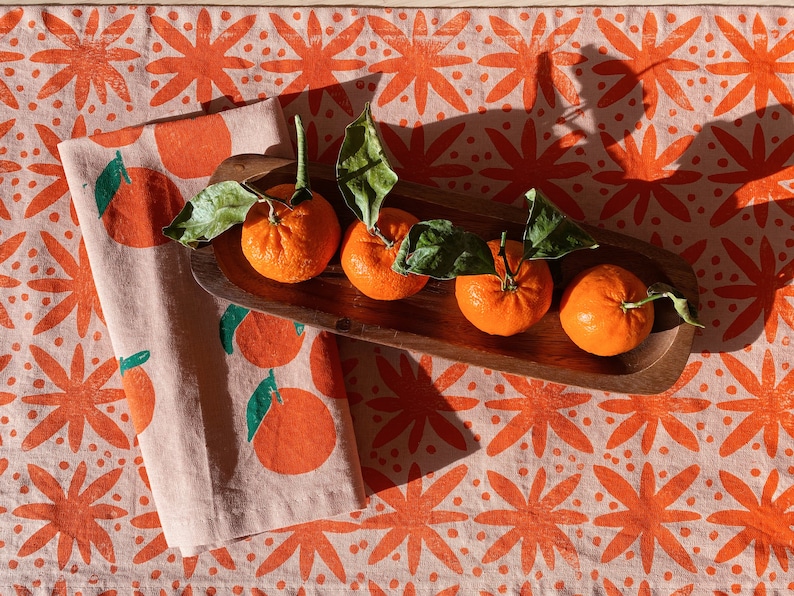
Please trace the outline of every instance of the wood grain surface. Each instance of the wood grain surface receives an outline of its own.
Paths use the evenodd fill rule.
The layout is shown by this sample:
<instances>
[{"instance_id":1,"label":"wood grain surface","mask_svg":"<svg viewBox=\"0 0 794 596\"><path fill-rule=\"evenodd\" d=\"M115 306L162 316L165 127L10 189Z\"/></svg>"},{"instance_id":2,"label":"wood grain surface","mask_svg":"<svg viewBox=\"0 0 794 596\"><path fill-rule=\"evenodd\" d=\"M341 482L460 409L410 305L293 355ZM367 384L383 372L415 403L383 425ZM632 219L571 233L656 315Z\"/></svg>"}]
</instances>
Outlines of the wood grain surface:
<instances>
[{"instance_id":1,"label":"wood grain surface","mask_svg":"<svg viewBox=\"0 0 794 596\"><path fill-rule=\"evenodd\" d=\"M652 334L642 345L627 354L606 358L584 353L569 340L559 325L558 306L561 290L576 273L597 263L612 262L635 272L645 283L666 282L681 290L691 303L698 304L698 283L692 268L683 258L650 244L610 231L584 225L599 243L598 249L577 251L558 261L550 261L555 280L554 304L544 318L527 332L508 338L491 336L476 329L461 315L454 298L454 282L431 280L422 292L402 301L385 302L368 299L349 284L336 257L322 275L300 284L282 284L265 279L250 266L241 251L239 225L215 239L212 244L192 252L191 263L196 280L208 292L242 306L318 327L346 336L459 361L481 367L572 385L635 394L657 394L669 388L679 377L687 361L694 338L694 328L682 322L668 300L655 301L656 320ZM497 238L505 228L511 238L520 239L527 216L526 210L446 191L400 181L384 204L405 209L421 219L446 218L486 239ZM239 155L226 160L216 171L211 181L255 179L254 185L262 190L281 182L294 181L294 161L253 155ZM337 189L333 167L320 164L310 164L311 187L333 203L343 229L354 219Z\"/></svg>"}]
</instances>

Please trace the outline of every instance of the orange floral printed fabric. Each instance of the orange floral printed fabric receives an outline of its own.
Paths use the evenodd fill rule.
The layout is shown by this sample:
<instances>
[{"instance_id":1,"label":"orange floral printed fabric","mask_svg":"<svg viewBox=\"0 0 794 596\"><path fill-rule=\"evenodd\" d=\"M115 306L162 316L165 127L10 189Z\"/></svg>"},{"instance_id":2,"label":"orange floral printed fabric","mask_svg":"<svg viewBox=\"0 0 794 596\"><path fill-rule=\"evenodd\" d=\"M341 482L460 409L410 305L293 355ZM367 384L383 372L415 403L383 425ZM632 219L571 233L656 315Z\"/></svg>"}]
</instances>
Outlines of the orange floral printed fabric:
<instances>
[{"instance_id":1,"label":"orange floral printed fabric","mask_svg":"<svg viewBox=\"0 0 794 596\"><path fill-rule=\"evenodd\" d=\"M788 7L594 7L397 9L325 7L0 7L0 557L0 594L295 594L438 595L557 594L758 596L791 592L794 522L794 376L789 355L794 319L794 12ZM677 253L692 265L700 285L700 317L704 324L678 382L658 396L619 394L525 378L329 335L212 300L185 277L179 296L211 310L213 324L178 319L181 309L151 290L157 266L179 251L156 231L228 154L287 146L287 133L269 140L255 122L270 105L304 120L311 161L334 163L347 125L369 101L392 163L403 179L513 205L528 188L537 187L573 217L630 235ZM300 409L280 412L261 429L312 423L317 447L304 457L286 457L261 434L246 439L245 407L251 395L271 395L273 386ZM201 370L239 376L240 398L201 402L192 383L172 383L195 369L197 351ZM360 484L367 502L330 513L303 489L312 477L321 495ZM242 521L258 512L281 519L256 535ZM333 475L315 465L330 450L349 454ZM163 362L186 346L200 346L191 360ZM106 192L94 192L102 173Z\"/></svg>"}]
</instances>

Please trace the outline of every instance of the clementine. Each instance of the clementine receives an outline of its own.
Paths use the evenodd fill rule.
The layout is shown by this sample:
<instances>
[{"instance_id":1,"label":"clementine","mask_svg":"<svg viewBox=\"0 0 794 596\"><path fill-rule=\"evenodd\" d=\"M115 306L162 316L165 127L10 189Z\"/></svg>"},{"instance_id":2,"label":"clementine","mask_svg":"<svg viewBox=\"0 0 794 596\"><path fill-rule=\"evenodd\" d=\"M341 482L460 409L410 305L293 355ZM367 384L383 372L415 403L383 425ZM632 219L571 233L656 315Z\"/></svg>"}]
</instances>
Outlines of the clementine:
<instances>
[{"instance_id":1,"label":"clementine","mask_svg":"<svg viewBox=\"0 0 794 596\"><path fill-rule=\"evenodd\" d=\"M491 240L487 244L493 255L497 275L490 274L464 275L455 278L455 297L462 314L477 328L490 335L510 336L526 331L543 317L552 305L553 281L549 267L545 260L522 260L524 251L522 243L512 240L505 240L504 259L500 251L501 240Z\"/></svg>"},{"instance_id":2,"label":"clementine","mask_svg":"<svg viewBox=\"0 0 794 596\"><path fill-rule=\"evenodd\" d=\"M412 226L420 220L403 210L395 208L380 208L376 226L383 238L370 232L364 222L357 220L347 228L341 246L341 266L351 284L368 297L377 300L397 300L406 298L420 291L426 284L428 280L426 276L398 273L392 269L400 244Z\"/></svg>"},{"instance_id":3,"label":"clementine","mask_svg":"<svg viewBox=\"0 0 794 596\"><path fill-rule=\"evenodd\" d=\"M561 299L559 314L563 330L576 345L587 352L601 356L612 356L627 352L639 346L651 332L654 320L654 309L651 303L633 304L648 299L647 287L636 275L619 266L611 264L601 264L579 273L566 287Z\"/></svg>"},{"instance_id":4,"label":"clementine","mask_svg":"<svg viewBox=\"0 0 794 596\"><path fill-rule=\"evenodd\" d=\"M318 275L325 269L338 248L341 235L341 228L334 210L330 203L316 192L312 192L312 198L298 203L293 209L278 201L259 202L250 207L242 226L242 250L245 257L258 272L266 278L285 283L295 283L307 280ZM288 202L295 191L295 184L281 184L267 190L264 194Z\"/></svg>"},{"instance_id":5,"label":"clementine","mask_svg":"<svg viewBox=\"0 0 794 596\"><path fill-rule=\"evenodd\" d=\"M141 434L152 421L155 409L156 397L154 386L150 378L142 366L150 357L150 351L141 351L127 358L121 358L119 364L120 373L133 425L137 434Z\"/></svg>"}]
</instances>

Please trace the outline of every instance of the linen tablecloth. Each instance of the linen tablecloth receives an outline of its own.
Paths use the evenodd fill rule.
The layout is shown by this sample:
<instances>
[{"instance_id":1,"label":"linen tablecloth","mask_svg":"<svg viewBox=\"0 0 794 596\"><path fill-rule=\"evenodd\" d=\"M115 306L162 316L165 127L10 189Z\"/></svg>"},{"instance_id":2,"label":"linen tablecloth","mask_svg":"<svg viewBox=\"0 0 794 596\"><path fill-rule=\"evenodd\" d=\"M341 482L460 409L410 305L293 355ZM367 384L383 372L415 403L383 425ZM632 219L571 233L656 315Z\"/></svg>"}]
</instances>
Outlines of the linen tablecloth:
<instances>
[{"instance_id":1,"label":"linen tablecloth","mask_svg":"<svg viewBox=\"0 0 794 596\"><path fill-rule=\"evenodd\" d=\"M388 9L344 7L68 7L0 8L0 392L0 593L283 594L773 594L794 589L788 564L793 551L794 379L790 367L794 262L794 98L794 11L784 7L614 7ZM528 187L538 187L573 217L645 240L682 255L698 274L702 323L683 375L667 392L649 397L552 384L362 342L339 339L339 354L368 501L366 508L275 530L188 558L166 544L122 387L108 330L95 291L56 145L62 140L200 111L212 112L277 96L286 117L302 115L313 161L334 163L345 127L369 101L395 168L403 179L468 193L472 199L514 203ZM71 392L89 401L115 431L97 430L77 408L47 437L40 425L57 409L47 395Z\"/></svg>"}]
</instances>

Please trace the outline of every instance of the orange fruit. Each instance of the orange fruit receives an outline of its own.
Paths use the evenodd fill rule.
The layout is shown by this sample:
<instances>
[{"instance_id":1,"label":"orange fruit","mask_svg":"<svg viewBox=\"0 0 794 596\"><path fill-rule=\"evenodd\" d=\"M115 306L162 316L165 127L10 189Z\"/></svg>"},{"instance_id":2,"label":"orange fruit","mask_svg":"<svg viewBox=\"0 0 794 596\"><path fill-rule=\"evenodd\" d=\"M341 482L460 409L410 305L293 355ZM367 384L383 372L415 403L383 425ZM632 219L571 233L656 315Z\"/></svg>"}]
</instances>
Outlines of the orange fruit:
<instances>
[{"instance_id":1,"label":"orange fruit","mask_svg":"<svg viewBox=\"0 0 794 596\"><path fill-rule=\"evenodd\" d=\"M253 437L252 446L262 465L269 470L282 474L295 475L310 472L318 468L328 459L336 445L337 435L333 417L324 402L314 394L299 388L284 388L279 390L282 402L274 400Z\"/></svg>"},{"instance_id":2,"label":"orange fruit","mask_svg":"<svg viewBox=\"0 0 794 596\"><path fill-rule=\"evenodd\" d=\"M382 208L379 213L377 226L385 237L393 241L393 245L389 247L379 238L369 233L364 223L358 220L349 226L342 240L341 251L341 266L351 284L368 297L377 300L396 300L406 298L420 291L427 283L429 277L417 275L401 275L391 269L396 257L400 244L412 226L420 221L408 212L395 208Z\"/></svg>"},{"instance_id":3,"label":"orange fruit","mask_svg":"<svg viewBox=\"0 0 794 596\"><path fill-rule=\"evenodd\" d=\"M146 429L153 419L156 401L156 396L154 386L149 376L142 366L149 357L148 351L141 351L120 362L121 378L133 425L137 434L141 434ZM124 360L133 365L124 364Z\"/></svg>"},{"instance_id":4,"label":"orange fruit","mask_svg":"<svg viewBox=\"0 0 794 596\"><path fill-rule=\"evenodd\" d=\"M509 336L524 332L541 319L551 306L553 290L553 280L547 263L543 260L526 260L519 266L523 253L523 244L513 240L506 240L505 251L511 272L519 271L513 277L513 288L503 289L502 280L506 274L504 262L499 254L500 240L492 240L487 243L494 257L495 265L499 277L492 274L466 275L457 277L455 283L455 296L459 307L465 318L480 330L492 335Z\"/></svg>"},{"instance_id":5,"label":"orange fruit","mask_svg":"<svg viewBox=\"0 0 794 596\"><path fill-rule=\"evenodd\" d=\"M271 221L271 209L268 203L257 203L250 209L242 226L242 251L254 269L266 278L285 283L295 283L307 280L320 274L327 266L337 249L341 234L341 229L334 209L326 199L313 191L312 199L301 202L291 210L279 202L273 201L273 217ZM288 201L295 189L295 184L281 184L266 190L265 194Z\"/></svg>"},{"instance_id":6,"label":"orange fruit","mask_svg":"<svg viewBox=\"0 0 794 596\"><path fill-rule=\"evenodd\" d=\"M654 309L650 302L635 308L623 309L623 303L635 302L647 297L647 287L636 275L621 267L610 264L601 264L580 273L568 284L561 299L559 316L563 330L576 345L587 352L601 356L612 356L630 351L639 345L650 333L654 320Z\"/></svg>"}]
</instances>

